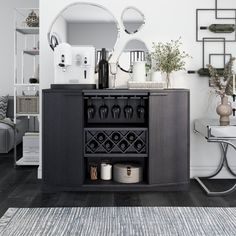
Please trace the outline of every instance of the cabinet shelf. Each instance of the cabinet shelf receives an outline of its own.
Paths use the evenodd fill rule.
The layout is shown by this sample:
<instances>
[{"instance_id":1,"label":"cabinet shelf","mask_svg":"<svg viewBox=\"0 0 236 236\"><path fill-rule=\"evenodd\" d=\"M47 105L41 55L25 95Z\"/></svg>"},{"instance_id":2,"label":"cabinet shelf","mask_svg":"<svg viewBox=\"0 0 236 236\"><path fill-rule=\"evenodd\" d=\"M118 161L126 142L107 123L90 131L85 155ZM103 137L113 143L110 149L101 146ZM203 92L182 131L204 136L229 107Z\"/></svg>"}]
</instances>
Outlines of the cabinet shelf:
<instances>
[{"instance_id":1,"label":"cabinet shelf","mask_svg":"<svg viewBox=\"0 0 236 236\"><path fill-rule=\"evenodd\" d=\"M25 84L14 84L14 86L19 87L35 87L40 85L37 83L31 84L27 83Z\"/></svg>"},{"instance_id":2,"label":"cabinet shelf","mask_svg":"<svg viewBox=\"0 0 236 236\"><path fill-rule=\"evenodd\" d=\"M16 28L16 31L22 34L27 35L38 35L39 33L39 27L25 27L21 28Z\"/></svg>"},{"instance_id":3,"label":"cabinet shelf","mask_svg":"<svg viewBox=\"0 0 236 236\"><path fill-rule=\"evenodd\" d=\"M18 117L22 116L26 116L37 117L40 115L38 114L29 114L31 113L27 114L16 113L17 118Z\"/></svg>"},{"instance_id":4,"label":"cabinet shelf","mask_svg":"<svg viewBox=\"0 0 236 236\"><path fill-rule=\"evenodd\" d=\"M39 50L24 50L23 53L29 55L34 56L38 56L39 54Z\"/></svg>"},{"instance_id":5,"label":"cabinet shelf","mask_svg":"<svg viewBox=\"0 0 236 236\"><path fill-rule=\"evenodd\" d=\"M39 165L39 161L31 160L33 161L28 160L28 157L27 159L23 157L21 158L17 161L16 160L16 165L19 166L38 166Z\"/></svg>"},{"instance_id":6,"label":"cabinet shelf","mask_svg":"<svg viewBox=\"0 0 236 236\"><path fill-rule=\"evenodd\" d=\"M88 185L101 186L126 186L128 187L133 186L148 185L148 183L144 181L137 183L122 183L116 182L112 180L94 180L86 179L84 183L84 185Z\"/></svg>"}]
</instances>

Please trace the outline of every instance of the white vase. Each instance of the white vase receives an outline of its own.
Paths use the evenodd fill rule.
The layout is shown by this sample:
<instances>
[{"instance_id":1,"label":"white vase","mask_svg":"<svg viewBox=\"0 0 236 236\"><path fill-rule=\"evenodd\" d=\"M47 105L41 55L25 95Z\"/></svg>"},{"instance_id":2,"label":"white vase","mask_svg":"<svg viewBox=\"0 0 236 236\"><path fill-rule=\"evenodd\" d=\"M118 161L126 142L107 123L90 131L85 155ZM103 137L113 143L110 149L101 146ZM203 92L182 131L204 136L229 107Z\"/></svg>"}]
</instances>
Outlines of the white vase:
<instances>
[{"instance_id":1,"label":"white vase","mask_svg":"<svg viewBox=\"0 0 236 236\"><path fill-rule=\"evenodd\" d=\"M151 81L159 83L162 83L163 81L163 79L160 71L153 71L151 74Z\"/></svg>"},{"instance_id":2,"label":"white vase","mask_svg":"<svg viewBox=\"0 0 236 236\"><path fill-rule=\"evenodd\" d=\"M137 61L139 62L134 62L133 68L133 72L132 77L133 81L140 82L145 82L146 80L146 62L144 61Z\"/></svg>"}]
</instances>

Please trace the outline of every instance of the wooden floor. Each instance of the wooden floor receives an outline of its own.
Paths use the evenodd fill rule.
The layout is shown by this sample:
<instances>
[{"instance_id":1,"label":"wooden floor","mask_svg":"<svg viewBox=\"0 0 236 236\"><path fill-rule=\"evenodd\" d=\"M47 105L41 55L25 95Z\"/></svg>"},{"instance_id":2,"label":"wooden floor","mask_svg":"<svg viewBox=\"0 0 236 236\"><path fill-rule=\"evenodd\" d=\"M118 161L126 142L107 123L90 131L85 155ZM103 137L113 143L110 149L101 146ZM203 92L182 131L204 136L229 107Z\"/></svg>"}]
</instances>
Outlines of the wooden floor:
<instances>
[{"instance_id":1,"label":"wooden floor","mask_svg":"<svg viewBox=\"0 0 236 236\"><path fill-rule=\"evenodd\" d=\"M233 193L225 197L207 197L205 194L196 183L195 181L191 181L190 191L186 192L153 192L131 193L121 193L117 192L111 193L101 192L86 193L72 192L50 193L42 193L40 182L37 178L37 168L33 167L19 167L16 169L13 168L13 160L12 153L6 155L0 154L0 217L4 214L7 209L11 207L61 207L108 206L188 206L221 207L236 207L236 192ZM236 180L215 180L207 185L215 190L220 190L231 185L233 185Z\"/></svg>"}]
</instances>

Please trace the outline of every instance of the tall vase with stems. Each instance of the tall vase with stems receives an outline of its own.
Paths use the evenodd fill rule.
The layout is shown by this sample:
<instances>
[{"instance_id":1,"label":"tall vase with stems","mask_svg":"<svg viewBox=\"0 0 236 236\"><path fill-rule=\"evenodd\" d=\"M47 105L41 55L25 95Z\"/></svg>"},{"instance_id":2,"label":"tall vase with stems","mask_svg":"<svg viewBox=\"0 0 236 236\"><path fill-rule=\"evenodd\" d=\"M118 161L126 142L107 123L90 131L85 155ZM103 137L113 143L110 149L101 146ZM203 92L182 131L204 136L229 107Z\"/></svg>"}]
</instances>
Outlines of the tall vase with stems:
<instances>
[{"instance_id":1,"label":"tall vase with stems","mask_svg":"<svg viewBox=\"0 0 236 236\"><path fill-rule=\"evenodd\" d=\"M232 113L233 110L231 104L228 100L228 96L224 95L221 95L221 103L219 104L218 105L216 109L217 114L220 116L220 125L222 126L226 126L230 124L230 118L229 118Z\"/></svg>"}]
</instances>

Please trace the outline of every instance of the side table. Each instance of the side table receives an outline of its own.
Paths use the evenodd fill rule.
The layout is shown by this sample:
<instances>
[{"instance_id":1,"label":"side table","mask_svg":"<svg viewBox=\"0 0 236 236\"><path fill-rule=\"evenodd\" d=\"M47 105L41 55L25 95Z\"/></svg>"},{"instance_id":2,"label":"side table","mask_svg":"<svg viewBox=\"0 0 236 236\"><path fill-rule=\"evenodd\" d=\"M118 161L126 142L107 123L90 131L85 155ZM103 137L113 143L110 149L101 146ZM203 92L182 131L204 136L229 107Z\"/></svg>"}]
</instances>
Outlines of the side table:
<instances>
[{"instance_id":1,"label":"side table","mask_svg":"<svg viewBox=\"0 0 236 236\"><path fill-rule=\"evenodd\" d=\"M216 192L210 191L203 182L203 180L212 178L219 174L225 165L226 170L235 177L236 177L236 173L233 171L228 162L227 155L228 149L230 145L236 152L236 145L231 141L236 140L236 119L232 119L230 125L228 126L220 126L219 121L216 119L197 119L194 123L194 132L197 133L206 138L207 142L212 143L217 143L220 145L222 152L221 158L218 166L214 173L208 176L202 177L194 177L207 194L209 196L221 196L229 194L236 190L236 184L232 187L231 188L224 191Z\"/></svg>"}]
</instances>

